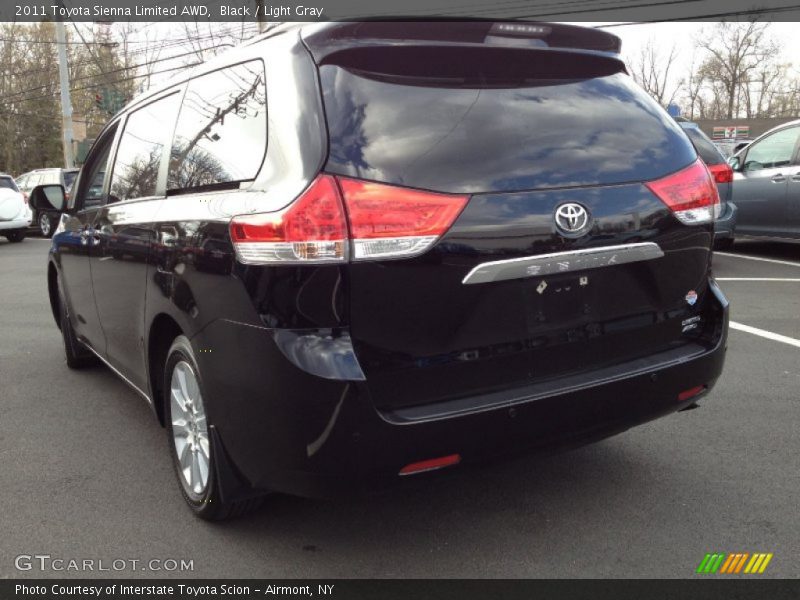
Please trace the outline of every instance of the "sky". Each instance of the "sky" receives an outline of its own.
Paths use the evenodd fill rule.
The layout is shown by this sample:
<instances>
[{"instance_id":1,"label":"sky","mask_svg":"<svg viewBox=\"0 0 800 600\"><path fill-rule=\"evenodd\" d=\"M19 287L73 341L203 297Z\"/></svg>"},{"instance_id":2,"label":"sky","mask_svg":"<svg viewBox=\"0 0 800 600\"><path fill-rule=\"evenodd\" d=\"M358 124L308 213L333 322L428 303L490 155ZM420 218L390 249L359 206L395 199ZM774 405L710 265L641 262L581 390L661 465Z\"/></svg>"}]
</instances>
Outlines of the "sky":
<instances>
[{"instance_id":1,"label":"sky","mask_svg":"<svg viewBox=\"0 0 800 600\"><path fill-rule=\"evenodd\" d=\"M676 85L680 79L684 78L691 64L694 44L693 39L712 27L713 22L679 22L627 24L620 26L614 23L588 22L571 23L586 26L595 26L603 28L619 36L622 40L622 52L624 58L632 58L638 55L640 49L647 44L648 40L653 39L661 54L667 56L674 43L677 47L678 53L676 59L677 64L672 67L670 76L672 85ZM792 62L800 75L800 37L797 33L800 29L800 22L771 22L769 31L780 42L783 58L788 62ZM136 27L146 29L153 40L180 38L186 34L182 24L159 23L143 24ZM167 80L173 73L155 77L152 83L156 84ZM174 48L165 55L186 51L186 49ZM161 64L159 68L182 64L178 62ZM201 31L207 31L204 25Z\"/></svg>"},{"instance_id":2,"label":"sky","mask_svg":"<svg viewBox=\"0 0 800 600\"><path fill-rule=\"evenodd\" d=\"M622 53L625 58L637 56L641 48L646 45L649 39L653 39L663 55L668 55L673 43L677 45L678 54L676 58L677 68L673 67L671 74L679 80L690 67L694 45L693 39L712 27L714 23L704 22L687 22L673 23L647 23L603 28L620 37L622 41ZM769 30L781 46L783 58L788 62L793 63L796 68L800 68L800 22L771 22ZM577 25L601 26L605 24L599 23L573 23Z\"/></svg>"}]
</instances>

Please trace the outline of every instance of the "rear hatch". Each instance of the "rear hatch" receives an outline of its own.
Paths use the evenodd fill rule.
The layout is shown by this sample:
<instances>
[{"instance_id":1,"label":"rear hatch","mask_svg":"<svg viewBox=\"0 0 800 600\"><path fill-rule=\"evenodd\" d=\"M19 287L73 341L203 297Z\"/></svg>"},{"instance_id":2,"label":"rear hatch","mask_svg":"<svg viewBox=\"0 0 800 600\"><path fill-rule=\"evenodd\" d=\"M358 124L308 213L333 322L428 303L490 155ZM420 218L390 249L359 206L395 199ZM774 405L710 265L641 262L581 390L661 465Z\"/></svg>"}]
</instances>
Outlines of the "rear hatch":
<instances>
[{"instance_id":1,"label":"rear hatch","mask_svg":"<svg viewBox=\"0 0 800 600\"><path fill-rule=\"evenodd\" d=\"M683 226L668 207L644 184L682 170L697 160L696 152L671 118L629 79L617 58L596 53L540 48L526 41L523 49L501 44L379 46L343 52L319 61L330 148L325 171L343 177L381 182L393 186L468 196L468 201L449 229L429 251L411 258L354 262L349 265L351 336L375 406L387 410L462 398L536 384L669 351L690 341L685 323L705 305L711 225ZM556 228L556 210L565 205L577 205L588 212L588 228L576 235ZM612 251L598 259L561 259L557 253L608 248ZM633 263L624 249L633 244L647 251ZM529 260L552 254L554 259Z\"/></svg>"}]
</instances>

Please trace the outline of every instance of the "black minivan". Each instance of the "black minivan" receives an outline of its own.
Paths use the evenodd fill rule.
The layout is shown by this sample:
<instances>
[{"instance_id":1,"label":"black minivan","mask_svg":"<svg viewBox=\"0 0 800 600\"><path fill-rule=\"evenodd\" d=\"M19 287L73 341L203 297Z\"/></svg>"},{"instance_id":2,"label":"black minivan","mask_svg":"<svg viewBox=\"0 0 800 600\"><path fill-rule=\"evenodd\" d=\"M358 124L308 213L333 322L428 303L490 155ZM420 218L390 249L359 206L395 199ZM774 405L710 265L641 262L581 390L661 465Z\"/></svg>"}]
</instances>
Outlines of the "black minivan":
<instances>
[{"instance_id":1,"label":"black minivan","mask_svg":"<svg viewBox=\"0 0 800 600\"><path fill-rule=\"evenodd\" d=\"M49 297L71 368L101 360L149 402L166 432L182 494L197 516L221 519L253 508L269 491L313 495L346 492L510 452L580 445L688 407L711 389L723 369L729 305L711 276L712 238L720 201L712 178L681 129L625 72L618 38L602 31L565 25L522 22L331 22L278 28L133 101L98 135L53 238L48 270Z\"/></svg>"}]
</instances>

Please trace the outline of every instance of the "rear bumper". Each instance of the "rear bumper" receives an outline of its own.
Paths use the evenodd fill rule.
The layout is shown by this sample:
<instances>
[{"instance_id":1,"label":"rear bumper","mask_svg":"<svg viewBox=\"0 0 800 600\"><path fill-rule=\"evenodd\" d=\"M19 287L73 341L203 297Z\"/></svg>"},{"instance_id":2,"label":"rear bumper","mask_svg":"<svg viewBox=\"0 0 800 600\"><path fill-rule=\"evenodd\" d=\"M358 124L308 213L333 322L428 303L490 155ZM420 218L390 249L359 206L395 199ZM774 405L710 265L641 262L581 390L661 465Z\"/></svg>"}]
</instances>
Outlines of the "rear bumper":
<instances>
[{"instance_id":1,"label":"rear bumper","mask_svg":"<svg viewBox=\"0 0 800 600\"><path fill-rule=\"evenodd\" d=\"M26 216L19 218L11 220L0 220L0 231L23 229L27 229L30 225L31 221L31 216L29 210Z\"/></svg>"},{"instance_id":2,"label":"rear bumper","mask_svg":"<svg viewBox=\"0 0 800 600\"><path fill-rule=\"evenodd\" d=\"M727 339L728 303L713 281L715 341L711 344L686 346L660 358L634 362L569 385L509 392L506 396L469 406L430 406L400 413L380 412L373 407L363 383L326 380L305 373L284 359L267 330L225 322L213 322L193 340L197 347L237 347L249 350L226 363L200 352L201 372L208 373L205 381L209 419L217 429L229 466L245 487L311 496L347 493L399 480L398 472L406 464L459 453L463 464L509 453L570 447L600 439L686 407L699 397L679 401L679 393L697 386L705 386L704 396L712 389L723 368Z\"/></svg>"}]
</instances>

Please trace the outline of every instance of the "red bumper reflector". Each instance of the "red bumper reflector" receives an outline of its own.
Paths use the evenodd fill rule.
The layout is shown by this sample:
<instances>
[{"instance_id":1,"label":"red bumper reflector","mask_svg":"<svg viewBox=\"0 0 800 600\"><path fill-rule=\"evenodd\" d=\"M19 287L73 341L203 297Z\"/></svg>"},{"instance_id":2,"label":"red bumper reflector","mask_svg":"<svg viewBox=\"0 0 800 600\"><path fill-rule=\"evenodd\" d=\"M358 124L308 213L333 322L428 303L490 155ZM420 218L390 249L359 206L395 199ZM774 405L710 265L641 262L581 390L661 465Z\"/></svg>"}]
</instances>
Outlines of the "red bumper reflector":
<instances>
[{"instance_id":1,"label":"red bumper reflector","mask_svg":"<svg viewBox=\"0 0 800 600\"><path fill-rule=\"evenodd\" d=\"M400 476L415 474L435 470L446 467L455 465L461 462L461 458L459 454L453 454L446 456L422 461L409 464L402 468L399 472Z\"/></svg>"},{"instance_id":2,"label":"red bumper reflector","mask_svg":"<svg viewBox=\"0 0 800 600\"><path fill-rule=\"evenodd\" d=\"M706 390L706 385L700 385L688 389L678 394L678 401L681 402L688 400L700 394Z\"/></svg>"}]
</instances>

